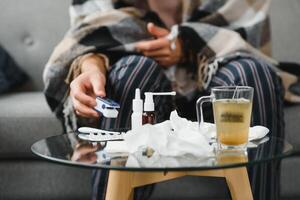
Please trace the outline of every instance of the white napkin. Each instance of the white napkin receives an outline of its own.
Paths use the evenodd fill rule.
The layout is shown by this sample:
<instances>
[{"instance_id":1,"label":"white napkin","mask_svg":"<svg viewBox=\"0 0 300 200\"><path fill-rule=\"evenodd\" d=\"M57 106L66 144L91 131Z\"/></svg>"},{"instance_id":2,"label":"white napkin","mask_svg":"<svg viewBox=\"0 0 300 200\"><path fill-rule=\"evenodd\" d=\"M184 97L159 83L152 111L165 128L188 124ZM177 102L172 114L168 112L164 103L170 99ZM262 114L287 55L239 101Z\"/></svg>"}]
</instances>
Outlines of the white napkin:
<instances>
[{"instance_id":1,"label":"white napkin","mask_svg":"<svg viewBox=\"0 0 300 200\"><path fill-rule=\"evenodd\" d=\"M257 140L262 138L266 136L269 132L269 129L263 126L253 126L255 127L251 127L249 130L249 141Z\"/></svg>"},{"instance_id":2,"label":"white napkin","mask_svg":"<svg viewBox=\"0 0 300 200\"><path fill-rule=\"evenodd\" d=\"M248 141L251 141L260 139L264 137L269 133L269 129L263 126L255 126L249 128L249 134ZM203 123L200 127L199 129L201 133L206 135L207 138L215 138L216 136L216 128L215 124L209 123Z\"/></svg>"},{"instance_id":3,"label":"white napkin","mask_svg":"<svg viewBox=\"0 0 300 200\"><path fill-rule=\"evenodd\" d=\"M128 152L131 153L137 152L141 147L149 147L153 149L157 154L164 156L180 156L184 155L189 154L200 157L203 156L208 156L212 154L214 149L213 145L209 144L212 138L216 137L216 128L214 124L210 123L204 123L199 127L198 123L190 121L184 118L179 117L176 111L173 111L170 116L170 120L165 121L161 123L153 125L149 124L144 125L137 129L129 131L124 135L124 139L128 149ZM249 129L249 140L254 140L259 139L265 136L269 131L266 127L260 126L256 126Z\"/></svg>"}]
</instances>

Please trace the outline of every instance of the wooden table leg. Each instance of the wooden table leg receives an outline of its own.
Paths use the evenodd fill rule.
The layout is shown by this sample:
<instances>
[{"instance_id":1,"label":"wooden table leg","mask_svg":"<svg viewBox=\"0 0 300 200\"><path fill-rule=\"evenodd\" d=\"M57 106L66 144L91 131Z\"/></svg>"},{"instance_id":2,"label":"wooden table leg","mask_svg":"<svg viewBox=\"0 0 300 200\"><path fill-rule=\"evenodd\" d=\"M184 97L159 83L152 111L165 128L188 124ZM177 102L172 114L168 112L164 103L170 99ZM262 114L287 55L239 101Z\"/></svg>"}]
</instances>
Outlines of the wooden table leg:
<instances>
[{"instance_id":1,"label":"wooden table leg","mask_svg":"<svg viewBox=\"0 0 300 200\"><path fill-rule=\"evenodd\" d=\"M134 188L137 187L149 184L161 182L161 181L173 179L179 177L184 176L187 174L184 172L174 172L166 173L166 174L162 172L137 172L121 171L117 171L111 170L109 173L108 186L107 184L106 200L132 200L133 196Z\"/></svg>"},{"instance_id":2,"label":"wooden table leg","mask_svg":"<svg viewBox=\"0 0 300 200\"><path fill-rule=\"evenodd\" d=\"M204 176L221 177L225 177L231 194L232 200L253 200L250 184L248 177L247 169L244 167L239 168L234 168L213 170L201 171L172 172L169 172L166 174L162 172L139 172L117 171L110 171L107 192L106 196L106 200L132 200L134 188L148 184L156 183L188 175L191 176Z\"/></svg>"},{"instance_id":3,"label":"wooden table leg","mask_svg":"<svg viewBox=\"0 0 300 200\"><path fill-rule=\"evenodd\" d=\"M250 184L246 167L242 167L238 168L232 168L215 170L199 171L195 171L187 172L187 175L194 176L206 176L221 177L225 177L228 186L231 194L232 200L253 200L253 197Z\"/></svg>"},{"instance_id":4,"label":"wooden table leg","mask_svg":"<svg viewBox=\"0 0 300 200\"><path fill-rule=\"evenodd\" d=\"M133 182L133 178L134 172L120 171L116 171L112 170L109 172L109 176L106 194L106 200L133 200L133 194L134 190L132 180Z\"/></svg>"},{"instance_id":5,"label":"wooden table leg","mask_svg":"<svg viewBox=\"0 0 300 200\"><path fill-rule=\"evenodd\" d=\"M232 200L253 200L253 197L250 184L248 175L246 167L240 167L242 168L238 168L224 169L224 175L229 188L231 194Z\"/></svg>"}]
</instances>

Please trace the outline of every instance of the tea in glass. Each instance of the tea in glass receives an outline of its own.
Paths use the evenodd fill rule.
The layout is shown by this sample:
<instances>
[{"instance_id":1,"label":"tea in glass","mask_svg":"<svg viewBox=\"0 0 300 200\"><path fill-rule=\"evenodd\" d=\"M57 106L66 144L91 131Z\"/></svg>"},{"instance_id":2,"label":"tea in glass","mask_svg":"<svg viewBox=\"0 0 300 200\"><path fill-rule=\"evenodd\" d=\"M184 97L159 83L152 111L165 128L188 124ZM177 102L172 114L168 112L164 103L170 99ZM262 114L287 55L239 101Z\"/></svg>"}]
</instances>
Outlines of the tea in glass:
<instances>
[{"instance_id":1,"label":"tea in glass","mask_svg":"<svg viewBox=\"0 0 300 200\"><path fill-rule=\"evenodd\" d=\"M248 136L250 125L252 109L253 89L252 87L244 86L222 86L218 87L212 88L210 96L204 96L198 99L197 104L197 115L200 126L203 121L203 115L202 104L205 102L212 102L213 104L214 119L217 133L216 132L218 147L219 150L226 149L238 149L245 150L248 142Z\"/></svg>"},{"instance_id":2,"label":"tea in glass","mask_svg":"<svg viewBox=\"0 0 300 200\"><path fill-rule=\"evenodd\" d=\"M213 109L216 127L217 133L217 139L220 145L235 146L246 145L248 141L248 135L250 124L252 106L252 102L247 99L242 98L240 99L220 99L213 101Z\"/></svg>"}]
</instances>

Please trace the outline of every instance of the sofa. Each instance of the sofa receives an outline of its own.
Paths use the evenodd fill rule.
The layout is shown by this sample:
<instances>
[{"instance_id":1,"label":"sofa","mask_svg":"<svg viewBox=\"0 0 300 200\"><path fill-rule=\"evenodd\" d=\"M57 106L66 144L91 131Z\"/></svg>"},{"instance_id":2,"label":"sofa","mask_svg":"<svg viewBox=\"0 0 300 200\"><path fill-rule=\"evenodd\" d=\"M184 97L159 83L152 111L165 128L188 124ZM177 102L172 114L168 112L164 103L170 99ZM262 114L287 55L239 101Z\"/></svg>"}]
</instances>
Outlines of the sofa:
<instances>
[{"instance_id":1,"label":"sofa","mask_svg":"<svg viewBox=\"0 0 300 200\"><path fill-rule=\"evenodd\" d=\"M50 111L43 95L42 70L54 47L63 36L69 25L68 16L68 5L71 0L0 0L0 7L0 42L21 67L30 77L30 81L11 92L0 95L0 199L6 200L15 199L30 200L41 199L90 199L91 191L91 169L74 167L52 163L38 158L31 153L30 147L36 141L43 138L64 133L61 124ZM273 43L273 56L280 60L300 62L300 45L299 41L300 29L300 0L294 0L284 1L280 0L273 0L271 7L271 16ZM228 192L224 179L186 177L172 182L163 183L154 188L154 194L152 199L229 199ZM299 188L300 182L300 160L299 156L283 159L281 175L281 199L290 200L300 199L300 192ZM286 139L296 147L300 149L300 105L287 105L285 109Z\"/></svg>"}]
</instances>

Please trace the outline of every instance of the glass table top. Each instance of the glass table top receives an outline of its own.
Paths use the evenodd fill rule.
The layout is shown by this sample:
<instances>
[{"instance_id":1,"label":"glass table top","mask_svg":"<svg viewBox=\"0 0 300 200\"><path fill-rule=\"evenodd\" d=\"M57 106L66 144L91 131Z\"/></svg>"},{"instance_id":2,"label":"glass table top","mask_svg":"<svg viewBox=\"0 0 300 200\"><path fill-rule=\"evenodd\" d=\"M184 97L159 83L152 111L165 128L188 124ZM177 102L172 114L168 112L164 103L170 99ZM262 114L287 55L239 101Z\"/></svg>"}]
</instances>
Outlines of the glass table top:
<instances>
[{"instance_id":1,"label":"glass table top","mask_svg":"<svg viewBox=\"0 0 300 200\"><path fill-rule=\"evenodd\" d=\"M166 156L160 156L148 148L142 148L138 151L132 154L130 154L120 148L111 148L112 146L116 147L124 141L111 141L98 143L96 142L91 142L80 139L76 133L70 133L68 134L54 136L38 141L31 146L32 152L39 156L48 160L64 164L95 168L134 171L169 171L192 170L200 170L217 169L247 166L270 161L276 159L280 159L289 156L293 153L293 147L287 141L273 137L266 137L250 143L247 152L241 151L215 151L213 155L202 157L198 157L187 155L178 157Z\"/></svg>"}]
</instances>

